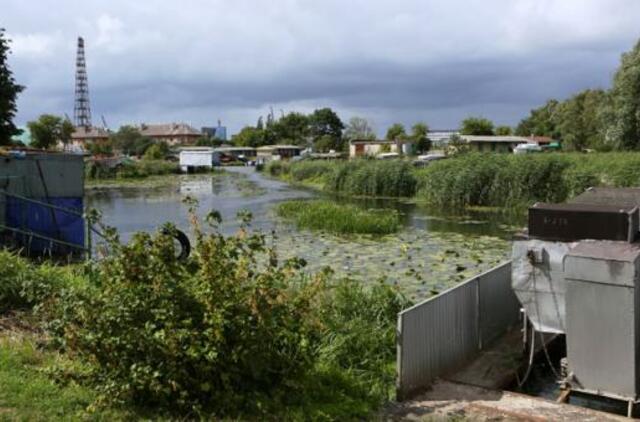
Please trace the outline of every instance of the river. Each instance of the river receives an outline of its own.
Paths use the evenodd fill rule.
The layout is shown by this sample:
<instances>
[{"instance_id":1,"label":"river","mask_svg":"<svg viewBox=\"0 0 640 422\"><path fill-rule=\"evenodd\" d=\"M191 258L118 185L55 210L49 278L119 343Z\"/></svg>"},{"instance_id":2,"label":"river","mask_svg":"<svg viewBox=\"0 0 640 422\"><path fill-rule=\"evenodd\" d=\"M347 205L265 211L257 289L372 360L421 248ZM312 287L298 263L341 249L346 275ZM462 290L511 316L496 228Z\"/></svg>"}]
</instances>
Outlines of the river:
<instances>
[{"instance_id":1,"label":"river","mask_svg":"<svg viewBox=\"0 0 640 422\"><path fill-rule=\"evenodd\" d=\"M273 209L274 205L285 200L319 197L323 194L266 177L250 167L234 167L213 175L177 176L165 186L153 188L131 187L87 189L85 201L87 206L101 211L104 223L117 228L125 242L135 231L154 231L165 222L171 222L189 234L188 206L181 201L187 196L197 199L199 203L198 214L203 216L213 209L218 210L224 219L220 230L226 234L233 234L239 226L235 217L239 210L248 210L253 214L252 228L269 233L270 242L275 244L281 257L300 256L308 262L307 271L316 271L328 265L340 276L357 278L367 282L382 280L399 285L404 292L415 300L429 296L483 271L506 259L510 250L508 241L515 228L512 220L493 213L444 214L408 201L331 198L337 201L347 201L366 208L392 208L401 212L404 227L396 234L379 237L369 236L340 236L298 229L277 217Z\"/></svg>"}]
</instances>

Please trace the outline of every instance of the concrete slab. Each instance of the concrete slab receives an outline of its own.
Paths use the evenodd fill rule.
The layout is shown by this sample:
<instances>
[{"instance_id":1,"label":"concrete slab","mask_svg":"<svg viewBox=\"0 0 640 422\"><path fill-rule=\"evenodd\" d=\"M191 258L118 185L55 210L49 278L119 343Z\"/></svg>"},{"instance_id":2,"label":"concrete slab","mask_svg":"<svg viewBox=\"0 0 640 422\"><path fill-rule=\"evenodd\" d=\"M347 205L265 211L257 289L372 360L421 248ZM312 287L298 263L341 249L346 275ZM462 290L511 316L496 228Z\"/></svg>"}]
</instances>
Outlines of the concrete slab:
<instances>
[{"instance_id":1,"label":"concrete slab","mask_svg":"<svg viewBox=\"0 0 640 422\"><path fill-rule=\"evenodd\" d=\"M520 421L524 420L535 421L556 421L617 422L630 420L624 417L566 404L560 404L539 398L506 391L492 390L484 388L441 380L435 383L431 389L413 400L395 404L387 409L380 419L392 421L425 421L459 419L478 421Z\"/></svg>"}]
</instances>

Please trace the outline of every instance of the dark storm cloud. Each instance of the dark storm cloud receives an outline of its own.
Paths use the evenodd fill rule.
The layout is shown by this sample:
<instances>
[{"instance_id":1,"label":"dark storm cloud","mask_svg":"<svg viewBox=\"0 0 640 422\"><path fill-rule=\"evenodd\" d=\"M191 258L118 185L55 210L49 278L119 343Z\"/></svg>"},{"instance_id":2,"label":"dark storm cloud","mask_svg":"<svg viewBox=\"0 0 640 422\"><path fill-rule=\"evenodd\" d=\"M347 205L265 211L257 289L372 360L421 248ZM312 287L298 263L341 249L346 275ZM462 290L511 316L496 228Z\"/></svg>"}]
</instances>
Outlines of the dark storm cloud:
<instances>
[{"instance_id":1,"label":"dark storm cloud","mask_svg":"<svg viewBox=\"0 0 640 422\"><path fill-rule=\"evenodd\" d=\"M468 114L484 115L501 123L514 124L532 108L552 97L562 98L587 87L607 87L622 52L631 48L636 38L640 4L634 0L592 1L564 0L427 1L405 0L395 2L282 0L270 2L239 0L234 2L188 0L179 4L167 1L130 3L123 0L84 2L61 0L54 12L45 14L30 2L9 0L0 26L6 26L14 41L13 68L17 78L29 88L20 99L19 121L23 122L44 112L71 113L73 101L73 71L75 35L81 32L87 40L89 79L94 116L105 115L112 126L129 122L183 120L200 126L221 116L234 130L266 113L268 108L306 111L325 106L335 107L345 118L358 113L376 121L380 130L395 120L408 124L418 119L428 121L432 127L453 127Z\"/></svg>"}]
</instances>

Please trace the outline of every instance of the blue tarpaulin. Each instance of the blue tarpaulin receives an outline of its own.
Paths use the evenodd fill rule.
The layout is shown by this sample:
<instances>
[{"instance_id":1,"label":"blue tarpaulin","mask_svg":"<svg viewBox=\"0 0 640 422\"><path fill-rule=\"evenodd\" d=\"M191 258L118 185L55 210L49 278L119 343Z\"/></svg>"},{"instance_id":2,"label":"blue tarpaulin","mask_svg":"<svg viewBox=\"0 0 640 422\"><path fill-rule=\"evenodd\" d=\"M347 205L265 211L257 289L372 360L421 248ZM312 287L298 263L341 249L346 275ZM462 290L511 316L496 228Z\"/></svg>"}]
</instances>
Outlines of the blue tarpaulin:
<instances>
[{"instance_id":1,"label":"blue tarpaulin","mask_svg":"<svg viewBox=\"0 0 640 422\"><path fill-rule=\"evenodd\" d=\"M81 216L64 211L50 208L42 204L34 203L12 197L7 197L6 212L6 226L30 232L83 247L85 246L85 239L84 222ZM50 251L54 253L78 253L79 249L57 244L34 236L16 234L14 238L30 253L36 254ZM49 198L48 203L55 206L76 211L81 214L83 210L83 198L57 197L59 198ZM40 199L41 202L48 202L44 199Z\"/></svg>"}]
</instances>

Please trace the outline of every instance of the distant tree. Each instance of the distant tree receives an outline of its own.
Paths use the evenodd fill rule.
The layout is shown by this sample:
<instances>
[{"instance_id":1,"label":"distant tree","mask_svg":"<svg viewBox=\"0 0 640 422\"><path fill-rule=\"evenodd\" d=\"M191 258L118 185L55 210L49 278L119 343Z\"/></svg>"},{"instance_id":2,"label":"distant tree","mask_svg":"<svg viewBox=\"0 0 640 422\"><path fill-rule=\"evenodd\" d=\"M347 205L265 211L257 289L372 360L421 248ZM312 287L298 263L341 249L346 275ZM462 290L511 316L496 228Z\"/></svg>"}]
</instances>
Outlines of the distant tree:
<instances>
[{"instance_id":1,"label":"distant tree","mask_svg":"<svg viewBox=\"0 0 640 422\"><path fill-rule=\"evenodd\" d=\"M256 124L256 129L260 130L264 130L264 127L263 118L264 117L260 116Z\"/></svg>"},{"instance_id":2,"label":"distant tree","mask_svg":"<svg viewBox=\"0 0 640 422\"><path fill-rule=\"evenodd\" d=\"M445 151L446 155L450 155L451 156L464 153L469 151L469 145L457 134L453 134L450 138Z\"/></svg>"},{"instance_id":3,"label":"distant tree","mask_svg":"<svg viewBox=\"0 0 640 422\"><path fill-rule=\"evenodd\" d=\"M470 117L463 120L461 125L461 129L460 131L462 135L494 135L494 125L492 121L485 118L479 117Z\"/></svg>"},{"instance_id":4,"label":"distant tree","mask_svg":"<svg viewBox=\"0 0 640 422\"><path fill-rule=\"evenodd\" d=\"M429 128L427 124L422 122L420 122L413 125L411 134L410 138L414 141L416 150L419 153L423 153L428 152L431 148L431 142L428 137Z\"/></svg>"},{"instance_id":5,"label":"distant tree","mask_svg":"<svg viewBox=\"0 0 640 422\"><path fill-rule=\"evenodd\" d=\"M118 131L110 135L110 139L109 140L113 149L117 150L126 155L141 157L145 154L146 150L156 142L153 139L143 136L140 132L138 128L129 125L125 125L120 127Z\"/></svg>"},{"instance_id":6,"label":"distant tree","mask_svg":"<svg viewBox=\"0 0 640 422\"><path fill-rule=\"evenodd\" d=\"M62 122L60 133L60 140L62 143L65 150L66 150L67 146L71 141L75 128L72 122L66 117Z\"/></svg>"},{"instance_id":7,"label":"distant tree","mask_svg":"<svg viewBox=\"0 0 640 422\"><path fill-rule=\"evenodd\" d=\"M108 141L99 141L97 142L92 142L88 144L88 149L91 154L94 155L113 156L113 144Z\"/></svg>"},{"instance_id":8,"label":"distant tree","mask_svg":"<svg viewBox=\"0 0 640 422\"><path fill-rule=\"evenodd\" d=\"M251 147L255 148L266 144L265 142L264 131L251 126L246 126L238 133L232 136L231 140L234 145L239 146Z\"/></svg>"},{"instance_id":9,"label":"distant tree","mask_svg":"<svg viewBox=\"0 0 640 422\"><path fill-rule=\"evenodd\" d=\"M496 127L495 132L496 135L503 136L508 136L513 134L513 131L511 127L509 126L503 126L505 125Z\"/></svg>"},{"instance_id":10,"label":"distant tree","mask_svg":"<svg viewBox=\"0 0 640 422\"><path fill-rule=\"evenodd\" d=\"M314 143L314 150L320 152L328 152L332 150L337 151L342 151L346 149L346 144L342 138L336 138L330 135L325 135L318 139Z\"/></svg>"},{"instance_id":11,"label":"distant tree","mask_svg":"<svg viewBox=\"0 0 640 422\"><path fill-rule=\"evenodd\" d=\"M336 141L341 139L343 134L343 130L345 127L338 115L330 108L316 109L312 114L308 116L309 132L314 142L322 137L329 136L336 140Z\"/></svg>"},{"instance_id":12,"label":"distant tree","mask_svg":"<svg viewBox=\"0 0 640 422\"><path fill-rule=\"evenodd\" d=\"M629 150L634 149L640 149L640 40L630 52L622 54L621 64L615 74L611 91L611 98L613 109L613 120L609 123L607 131L608 140L619 149Z\"/></svg>"},{"instance_id":13,"label":"distant tree","mask_svg":"<svg viewBox=\"0 0 640 422\"><path fill-rule=\"evenodd\" d=\"M14 125L13 120L17 111L17 105L16 103L18 94L24 90L24 87L16 83L8 64L9 47L10 41L6 38L4 29L0 28L0 145L7 145L11 143L11 139L14 135L18 135L22 132Z\"/></svg>"},{"instance_id":14,"label":"distant tree","mask_svg":"<svg viewBox=\"0 0 640 422\"><path fill-rule=\"evenodd\" d=\"M199 138L198 139L195 144L197 146L218 147L224 143L225 142L217 138L209 136L203 136Z\"/></svg>"},{"instance_id":15,"label":"distant tree","mask_svg":"<svg viewBox=\"0 0 640 422\"><path fill-rule=\"evenodd\" d=\"M372 140L376 139L376 135L370 123L366 119L359 117L352 117L346 127L344 133L344 138L348 140L353 140L357 139L362 140Z\"/></svg>"},{"instance_id":16,"label":"distant tree","mask_svg":"<svg viewBox=\"0 0 640 422\"><path fill-rule=\"evenodd\" d=\"M399 123L395 123L389 127L386 134L386 139L389 140L401 140L406 138L407 136L405 129L403 125Z\"/></svg>"},{"instance_id":17,"label":"distant tree","mask_svg":"<svg viewBox=\"0 0 640 422\"><path fill-rule=\"evenodd\" d=\"M295 112L291 112L278 119L272 126L274 136L277 143L283 143L285 139L296 145L305 146L308 144L310 132L309 129L309 117L301 113Z\"/></svg>"},{"instance_id":18,"label":"distant tree","mask_svg":"<svg viewBox=\"0 0 640 422\"><path fill-rule=\"evenodd\" d=\"M606 100L607 94L601 90L586 90L559 104L554 115L554 120L559 137L563 145L563 149L580 151L589 148L598 148L601 143L604 136L605 126L600 114L600 107L607 102Z\"/></svg>"},{"instance_id":19,"label":"distant tree","mask_svg":"<svg viewBox=\"0 0 640 422\"><path fill-rule=\"evenodd\" d=\"M536 109L531 110L530 115L519 123L514 133L519 136L546 136L555 139L559 139L560 135L557 126L557 118L556 113L560 102L554 99L552 99L547 101L544 105Z\"/></svg>"},{"instance_id":20,"label":"distant tree","mask_svg":"<svg viewBox=\"0 0 640 422\"><path fill-rule=\"evenodd\" d=\"M168 145L163 142L161 143L155 143L147 148L143 156L143 159L148 160L163 160L166 156L169 151Z\"/></svg>"},{"instance_id":21,"label":"distant tree","mask_svg":"<svg viewBox=\"0 0 640 422\"><path fill-rule=\"evenodd\" d=\"M73 132L73 126L69 127L65 120L58 116L47 114L42 114L37 120L28 122L27 124L32 140L31 145L36 148L45 149L49 149L56 146L57 142L68 142Z\"/></svg>"}]
</instances>

